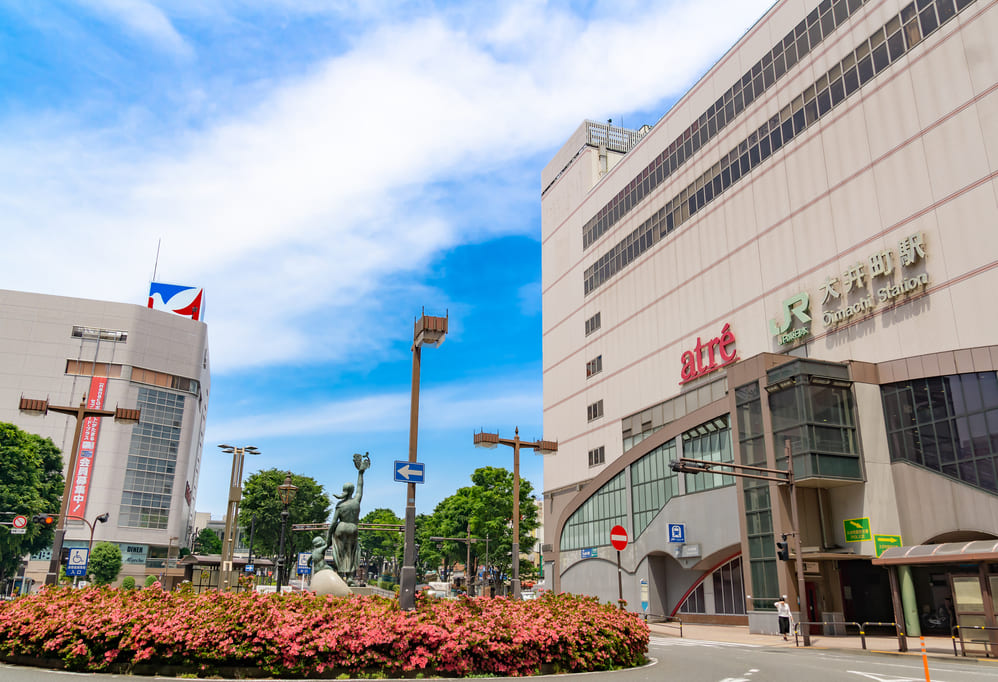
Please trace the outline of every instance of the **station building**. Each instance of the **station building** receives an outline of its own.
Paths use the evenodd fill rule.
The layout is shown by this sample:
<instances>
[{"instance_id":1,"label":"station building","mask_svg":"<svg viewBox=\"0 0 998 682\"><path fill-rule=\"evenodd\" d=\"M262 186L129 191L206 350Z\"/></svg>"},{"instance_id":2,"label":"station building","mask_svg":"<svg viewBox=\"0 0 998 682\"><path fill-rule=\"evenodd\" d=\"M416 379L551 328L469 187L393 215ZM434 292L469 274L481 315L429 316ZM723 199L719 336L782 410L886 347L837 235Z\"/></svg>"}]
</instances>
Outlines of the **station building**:
<instances>
[{"instance_id":1,"label":"station building","mask_svg":"<svg viewBox=\"0 0 998 682\"><path fill-rule=\"evenodd\" d=\"M16 424L20 429L50 438L63 453L64 468L69 466L77 418L53 412L40 416L19 412L20 398L48 399L50 405L77 407L84 398L89 406L112 411L117 407L141 409L139 424L120 425L109 418L96 418L84 428L77 472L63 472L73 480L69 513L92 523L94 542L107 541L120 545L124 564L120 576L133 575L140 584L150 574L169 584L182 577L184 569L175 567L180 547L186 545L193 525L210 384L207 328L203 321L140 305L0 290L0 421ZM85 521L68 520L64 547L87 547L91 530ZM30 557L25 576L43 584L52 553L45 552ZM109 519L104 524L93 520L107 511Z\"/></svg>"},{"instance_id":2,"label":"station building","mask_svg":"<svg viewBox=\"0 0 998 682\"><path fill-rule=\"evenodd\" d=\"M560 446L544 467L545 579L555 589L617 599L617 552L611 547L610 528L621 524L630 540L620 559L628 609L696 621L746 623L756 632L776 631L774 603L782 594L798 605L796 563L777 558L778 541L795 548L787 485L731 476L722 465L697 474L678 473L669 465L680 457L785 470L787 441L793 456L807 612L797 618L815 623L893 621L903 609L910 632L993 622L998 594L998 327L994 299L998 283L998 3L979 0L779 0L655 125L634 131L586 120L542 172L544 432Z\"/></svg>"}]
</instances>

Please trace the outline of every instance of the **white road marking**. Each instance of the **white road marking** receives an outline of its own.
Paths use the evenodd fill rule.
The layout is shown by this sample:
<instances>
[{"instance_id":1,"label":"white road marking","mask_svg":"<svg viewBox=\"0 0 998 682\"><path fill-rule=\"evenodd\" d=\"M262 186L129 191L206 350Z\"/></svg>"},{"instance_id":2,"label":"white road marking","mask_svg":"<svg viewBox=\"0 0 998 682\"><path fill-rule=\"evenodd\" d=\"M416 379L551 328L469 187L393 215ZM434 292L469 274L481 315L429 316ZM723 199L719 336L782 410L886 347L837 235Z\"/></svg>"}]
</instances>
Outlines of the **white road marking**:
<instances>
[{"instance_id":1,"label":"white road marking","mask_svg":"<svg viewBox=\"0 0 998 682\"><path fill-rule=\"evenodd\" d=\"M848 671L848 673L862 676L876 681L877 682L919 682L923 677L905 677L885 676L880 674L851 670ZM942 681L936 680L934 682L940 682Z\"/></svg>"},{"instance_id":2,"label":"white road marking","mask_svg":"<svg viewBox=\"0 0 998 682\"><path fill-rule=\"evenodd\" d=\"M742 643L696 640L688 639L651 637L649 643L662 646L693 646L716 647L753 648L760 648L761 645Z\"/></svg>"}]
</instances>

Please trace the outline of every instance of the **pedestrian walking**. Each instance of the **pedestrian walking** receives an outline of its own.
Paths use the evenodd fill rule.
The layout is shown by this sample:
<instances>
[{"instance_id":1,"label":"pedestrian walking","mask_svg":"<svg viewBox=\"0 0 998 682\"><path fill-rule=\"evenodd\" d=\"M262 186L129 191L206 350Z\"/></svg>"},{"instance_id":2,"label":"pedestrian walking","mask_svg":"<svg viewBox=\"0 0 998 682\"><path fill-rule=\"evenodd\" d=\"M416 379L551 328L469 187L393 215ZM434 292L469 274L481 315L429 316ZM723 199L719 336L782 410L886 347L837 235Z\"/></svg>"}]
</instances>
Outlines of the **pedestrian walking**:
<instances>
[{"instance_id":1,"label":"pedestrian walking","mask_svg":"<svg viewBox=\"0 0 998 682\"><path fill-rule=\"evenodd\" d=\"M787 596L783 595L775 604L779 622L779 630L785 641L788 641L788 635L790 631L792 617L790 608L785 600Z\"/></svg>"}]
</instances>

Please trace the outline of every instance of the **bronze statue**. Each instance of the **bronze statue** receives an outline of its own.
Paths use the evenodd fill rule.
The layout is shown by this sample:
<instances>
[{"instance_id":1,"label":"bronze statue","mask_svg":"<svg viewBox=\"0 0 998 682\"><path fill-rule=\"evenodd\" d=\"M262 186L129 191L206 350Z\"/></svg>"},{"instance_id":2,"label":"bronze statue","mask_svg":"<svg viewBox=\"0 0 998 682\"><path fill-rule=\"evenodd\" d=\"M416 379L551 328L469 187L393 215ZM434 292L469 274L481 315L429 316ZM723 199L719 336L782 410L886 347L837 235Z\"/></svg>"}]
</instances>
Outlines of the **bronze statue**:
<instances>
[{"instance_id":1,"label":"bronze statue","mask_svg":"<svg viewBox=\"0 0 998 682\"><path fill-rule=\"evenodd\" d=\"M320 571L325 570L330 568L324 558L325 552L327 545L321 536L317 536L313 538L312 544L313 548L310 561L312 573L313 576Z\"/></svg>"},{"instance_id":2,"label":"bronze statue","mask_svg":"<svg viewBox=\"0 0 998 682\"><path fill-rule=\"evenodd\" d=\"M343 494L332 494L338 501L336 505L326 541L333 551L333 564L338 574L345 580L350 581L359 566L360 550L358 540L358 526L360 518L360 507L363 491L363 481L364 473L370 466L369 454L362 455L358 453L353 456L354 464L358 471L358 477L355 497L353 485L348 483L343 486Z\"/></svg>"}]
</instances>

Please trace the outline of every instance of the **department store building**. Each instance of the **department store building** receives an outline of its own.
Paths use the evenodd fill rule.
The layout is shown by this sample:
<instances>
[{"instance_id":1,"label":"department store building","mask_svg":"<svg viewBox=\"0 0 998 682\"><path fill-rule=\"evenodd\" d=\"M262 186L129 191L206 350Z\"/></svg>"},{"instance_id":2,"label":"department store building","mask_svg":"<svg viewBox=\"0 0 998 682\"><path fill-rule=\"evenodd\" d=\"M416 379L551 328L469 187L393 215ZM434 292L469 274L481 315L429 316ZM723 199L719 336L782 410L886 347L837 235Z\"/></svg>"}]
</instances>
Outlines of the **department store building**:
<instances>
[{"instance_id":1,"label":"department store building","mask_svg":"<svg viewBox=\"0 0 998 682\"><path fill-rule=\"evenodd\" d=\"M203 321L140 305L4 290L0 290L0 421L14 424L25 431L50 438L62 452L64 468L69 466L77 418L53 412L40 416L18 411L21 397L49 401L50 405L77 407L83 398L92 409L138 408L141 412L137 425L123 425L109 418L85 418L76 472L63 471L72 481L68 514L85 520L67 520L64 547L87 547L90 539L89 521L94 527L93 540L118 543L124 560L120 578L132 574L139 584L150 574L170 585L183 577L183 569L176 567L180 547L187 546L193 525L210 385L207 328ZM25 576L43 584L52 552L46 551L30 557ZM105 512L109 515L105 524L94 520Z\"/></svg>"},{"instance_id":2,"label":"department store building","mask_svg":"<svg viewBox=\"0 0 998 682\"><path fill-rule=\"evenodd\" d=\"M728 475L722 465L697 474L676 473L669 464L681 457L786 470L788 440L795 470L807 612L802 621L893 621L903 609L909 633L943 628L942 620L994 625L994 597L998 597L998 324L994 298L998 283L998 2L981 0L787 0L778 2L653 126L633 131L587 120L576 130L542 173L544 432L560 446L544 467L545 578L552 588L617 600L617 559L609 529L623 525L630 541L620 557L628 609L692 620L749 624L756 631L776 631L774 604L781 594L797 605L796 562L779 560L776 544L793 531L786 485Z\"/></svg>"}]
</instances>

